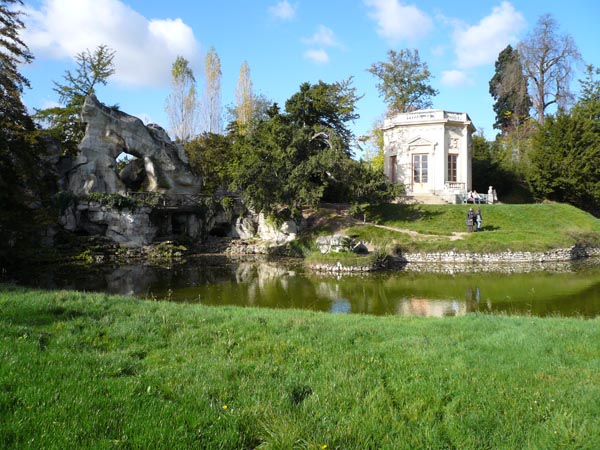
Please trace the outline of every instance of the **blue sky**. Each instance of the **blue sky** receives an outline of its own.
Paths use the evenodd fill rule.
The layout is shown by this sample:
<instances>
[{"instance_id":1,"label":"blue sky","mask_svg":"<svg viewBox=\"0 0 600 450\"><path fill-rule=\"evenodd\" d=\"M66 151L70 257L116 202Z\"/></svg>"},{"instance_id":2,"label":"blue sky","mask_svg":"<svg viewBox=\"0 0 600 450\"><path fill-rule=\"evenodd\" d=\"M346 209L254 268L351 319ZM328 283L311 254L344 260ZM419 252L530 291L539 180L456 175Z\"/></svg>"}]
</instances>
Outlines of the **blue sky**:
<instances>
[{"instance_id":1,"label":"blue sky","mask_svg":"<svg viewBox=\"0 0 600 450\"><path fill-rule=\"evenodd\" d=\"M585 63L600 66L600 4L595 0L460 1L426 0L411 2L403 0L195 0L25 0L26 26L23 36L36 60L21 69L33 87L23 95L28 108L41 108L56 104L58 97L52 90L52 81L61 81L65 70L74 70L73 55L104 43L116 51L116 72L107 85L98 90L98 99L107 104L118 104L122 110L147 122L156 122L168 130L169 126L164 107L169 90L171 64L179 54L188 58L201 84L204 56L213 45L222 62L222 106L233 105L240 66L248 61L254 92L282 104L297 91L302 82L334 82L353 77L357 93L364 96L358 104L359 119L350 126L357 136L365 134L386 110L376 88L376 79L366 70L372 63L385 60L388 49L416 48L433 73L432 85L440 92L433 100L434 108L467 113L489 140L495 137L493 101L487 89L498 53L509 44L514 46L531 31L540 15L550 12L559 24L561 32L573 36Z\"/></svg>"}]
</instances>

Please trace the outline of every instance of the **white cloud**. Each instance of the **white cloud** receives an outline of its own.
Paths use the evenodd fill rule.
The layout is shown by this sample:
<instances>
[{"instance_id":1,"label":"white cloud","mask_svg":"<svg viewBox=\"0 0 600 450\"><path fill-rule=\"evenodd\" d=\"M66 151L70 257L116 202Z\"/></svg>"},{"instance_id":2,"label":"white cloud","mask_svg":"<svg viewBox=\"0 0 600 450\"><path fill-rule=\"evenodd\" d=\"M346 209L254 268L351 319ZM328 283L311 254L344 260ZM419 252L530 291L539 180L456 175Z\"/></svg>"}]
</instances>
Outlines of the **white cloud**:
<instances>
[{"instance_id":1,"label":"white cloud","mask_svg":"<svg viewBox=\"0 0 600 450\"><path fill-rule=\"evenodd\" d=\"M423 37L429 32L432 27L432 21L428 15L413 5L404 5L398 0L364 0L364 4L372 9L368 16L377 22L377 33L394 45L404 40L415 41Z\"/></svg>"},{"instance_id":2,"label":"white cloud","mask_svg":"<svg viewBox=\"0 0 600 450\"><path fill-rule=\"evenodd\" d=\"M141 86L166 87L170 81L171 65L178 55L185 56L194 66L194 59L199 59L199 45L191 28L180 19L153 19L149 20L119 0L43 0L40 10L30 9L26 10L26 28L23 35L25 41L34 54L54 58L72 57L88 48L92 52L99 44L105 44L116 52L114 61L115 73L110 79L128 86Z\"/></svg>"},{"instance_id":3,"label":"white cloud","mask_svg":"<svg viewBox=\"0 0 600 450\"><path fill-rule=\"evenodd\" d=\"M330 60L328 52L324 49L327 47L337 47L343 49L344 47L337 39L333 31L329 28L323 25L319 25L316 32L311 37L302 39L303 43L317 48L313 48L305 51L304 56L307 59L318 64L327 64Z\"/></svg>"},{"instance_id":4,"label":"white cloud","mask_svg":"<svg viewBox=\"0 0 600 450\"><path fill-rule=\"evenodd\" d=\"M287 0L283 0L272 6L267 9L270 15L278 19L285 20L292 20L295 16L297 9L297 5L291 5Z\"/></svg>"},{"instance_id":5,"label":"white cloud","mask_svg":"<svg viewBox=\"0 0 600 450\"><path fill-rule=\"evenodd\" d=\"M452 87L460 87L469 86L473 85L473 81L470 79L466 73L458 70L449 70L442 72L441 83L442 85Z\"/></svg>"},{"instance_id":6,"label":"white cloud","mask_svg":"<svg viewBox=\"0 0 600 450\"><path fill-rule=\"evenodd\" d=\"M499 54L507 45L518 42L518 34L526 27L524 16L514 8L511 3L504 1L500 6L493 8L492 13L484 18L476 25L467 27L455 25L454 38L458 66L465 68L493 63Z\"/></svg>"},{"instance_id":7,"label":"white cloud","mask_svg":"<svg viewBox=\"0 0 600 450\"><path fill-rule=\"evenodd\" d=\"M319 25L317 30L310 38L306 38L301 41L306 44L330 47L341 47L341 44L337 40L333 31L329 28L323 25Z\"/></svg>"},{"instance_id":8,"label":"white cloud","mask_svg":"<svg viewBox=\"0 0 600 450\"><path fill-rule=\"evenodd\" d=\"M327 64L329 61L329 55L325 50L321 49L308 49L304 54L305 58L310 60L315 63L320 64Z\"/></svg>"}]
</instances>

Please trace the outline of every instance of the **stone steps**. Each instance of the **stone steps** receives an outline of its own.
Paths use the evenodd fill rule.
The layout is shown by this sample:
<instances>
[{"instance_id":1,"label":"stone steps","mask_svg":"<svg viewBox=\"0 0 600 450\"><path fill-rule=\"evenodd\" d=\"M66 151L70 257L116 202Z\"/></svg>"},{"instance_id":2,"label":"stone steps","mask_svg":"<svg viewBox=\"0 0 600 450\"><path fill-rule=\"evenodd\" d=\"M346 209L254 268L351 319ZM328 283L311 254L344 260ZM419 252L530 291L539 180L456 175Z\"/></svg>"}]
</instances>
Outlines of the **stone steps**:
<instances>
[{"instance_id":1,"label":"stone steps","mask_svg":"<svg viewBox=\"0 0 600 450\"><path fill-rule=\"evenodd\" d=\"M436 195L430 194L411 194L404 197L407 203L420 204L446 204L449 203L441 197Z\"/></svg>"}]
</instances>

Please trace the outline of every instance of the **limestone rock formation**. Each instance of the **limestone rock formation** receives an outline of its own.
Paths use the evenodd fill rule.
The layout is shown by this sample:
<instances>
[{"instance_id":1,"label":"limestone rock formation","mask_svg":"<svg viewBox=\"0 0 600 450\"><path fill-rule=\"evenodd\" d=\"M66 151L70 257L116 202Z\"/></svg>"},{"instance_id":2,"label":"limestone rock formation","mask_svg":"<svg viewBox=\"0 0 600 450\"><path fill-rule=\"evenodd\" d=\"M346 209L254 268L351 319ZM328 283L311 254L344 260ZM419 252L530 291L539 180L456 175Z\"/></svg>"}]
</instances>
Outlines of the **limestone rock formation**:
<instances>
[{"instance_id":1,"label":"limestone rock formation","mask_svg":"<svg viewBox=\"0 0 600 450\"><path fill-rule=\"evenodd\" d=\"M326 236L319 236L316 241L316 245L319 247L321 254L326 254L332 252L336 252L351 251L354 246L353 240L350 236L338 234Z\"/></svg>"},{"instance_id":2,"label":"limestone rock formation","mask_svg":"<svg viewBox=\"0 0 600 450\"><path fill-rule=\"evenodd\" d=\"M258 214L258 220L257 233L260 239L273 242L277 244L280 244L293 241L296 237L298 232L298 225L292 220L285 221L280 225L273 224L268 221L263 213Z\"/></svg>"},{"instance_id":3,"label":"limestone rock formation","mask_svg":"<svg viewBox=\"0 0 600 450\"><path fill-rule=\"evenodd\" d=\"M146 125L138 118L108 107L102 104L93 95L86 98L81 114L82 121L86 124L86 133L79 146L80 154L72 162L72 168L67 174L67 189L78 195L93 192L122 193L127 190L127 186L116 172L117 160L120 154L125 153L137 158L136 169L143 165L143 177L134 178L136 186L142 183L144 191L153 192L164 192L176 194L193 194L199 192L201 185L201 179L192 173L182 147L171 141L164 129L155 124ZM136 170L131 170L126 182Z\"/></svg>"},{"instance_id":4,"label":"limestone rock formation","mask_svg":"<svg viewBox=\"0 0 600 450\"><path fill-rule=\"evenodd\" d=\"M152 243L157 233L158 229L152 222L150 218L151 208L141 208L135 211L118 211L94 202L81 202L75 207L67 208L65 212L59 219L59 223L67 230L84 232L90 235L106 236L115 242L125 247L139 247Z\"/></svg>"}]
</instances>

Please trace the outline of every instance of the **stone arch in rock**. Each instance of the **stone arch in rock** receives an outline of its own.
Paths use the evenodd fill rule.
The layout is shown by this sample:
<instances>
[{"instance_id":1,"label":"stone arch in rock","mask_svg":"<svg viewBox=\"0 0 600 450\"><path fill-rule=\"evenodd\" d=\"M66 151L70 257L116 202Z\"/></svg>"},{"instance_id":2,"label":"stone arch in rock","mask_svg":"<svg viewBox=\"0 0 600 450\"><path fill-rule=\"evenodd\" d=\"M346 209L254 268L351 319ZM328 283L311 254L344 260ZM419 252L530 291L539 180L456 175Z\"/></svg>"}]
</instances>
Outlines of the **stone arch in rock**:
<instances>
[{"instance_id":1,"label":"stone arch in rock","mask_svg":"<svg viewBox=\"0 0 600 450\"><path fill-rule=\"evenodd\" d=\"M199 193L201 186L201 179L192 172L182 146L172 142L163 128L154 124L144 125L140 119L104 105L93 96L87 96L82 109L81 118L86 125L86 133L79 146L80 154L73 162L72 168L67 175L69 190L77 194L86 194L90 192L125 193L128 189L128 185L132 180L127 178L123 179L117 171L117 158L123 153L134 156L138 161L129 169L130 173L139 183L139 177L144 176L140 186L148 192L187 193Z\"/></svg>"}]
</instances>

